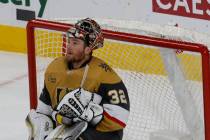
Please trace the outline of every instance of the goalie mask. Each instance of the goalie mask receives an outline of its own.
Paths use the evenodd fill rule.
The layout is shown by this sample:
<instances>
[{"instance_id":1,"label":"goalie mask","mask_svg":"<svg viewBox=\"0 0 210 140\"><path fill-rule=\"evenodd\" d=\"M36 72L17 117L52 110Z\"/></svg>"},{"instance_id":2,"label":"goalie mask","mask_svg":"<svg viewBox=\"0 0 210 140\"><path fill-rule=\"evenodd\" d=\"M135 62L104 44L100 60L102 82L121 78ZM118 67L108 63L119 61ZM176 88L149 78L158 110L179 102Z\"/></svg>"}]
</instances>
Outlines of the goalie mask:
<instances>
[{"instance_id":1,"label":"goalie mask","mask_svg":"<svg viewBox=\"0 0 210 140\"><path fill-rule=\"evenodd\" d=\"M89 18L87 18L79 21L71 28L67 31L67 37L73 37L81 39L85 41L85 44L93 49L96 49L104 46L103 45L104 40L100 26L93 20Z\"/></svg>"}]
</instances>

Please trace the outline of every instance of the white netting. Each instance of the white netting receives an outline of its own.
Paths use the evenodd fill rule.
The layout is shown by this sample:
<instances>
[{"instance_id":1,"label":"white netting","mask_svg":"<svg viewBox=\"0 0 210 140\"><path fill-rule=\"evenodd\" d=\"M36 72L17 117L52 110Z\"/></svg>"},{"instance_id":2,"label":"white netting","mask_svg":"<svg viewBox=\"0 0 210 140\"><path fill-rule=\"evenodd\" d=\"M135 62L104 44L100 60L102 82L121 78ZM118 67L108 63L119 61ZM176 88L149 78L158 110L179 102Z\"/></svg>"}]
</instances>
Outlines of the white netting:
<instances>
[{"instance_id":1,"label":"white netting","mask_svg":"<svg viewBox=\"0 0 210 140\"><path fill-rule=\"evenodd\" d=\"M188 135L192 135L193 139L197 139L197 131L201 131L198 137L203 136L203 99L202 78L201 57L199 53L193 53L189 51L176 54L179 61L179 65L184 75L185 81L179 81L182 83L186 83L182 94L186 94L190 96L190 99L183 99L183 102L192 101L195 107L195 113L198 113L199 118L195 121L201 123L197 125L199 130L194 130L194 128L189 128L188 124L186 124L186 119L183 115L183 111L175 95L174 87L170 80L167 70L165 68L165 64L164 59L161 55L160 49L155 46L148 46L140 44L136 44L120 41L110 40L106 40L103 48L95 51L93 55L102 59L112 66L122 78L128 90L131 106L129 121L124 133L124 140L149 140L150 133L162 130L169 130L173 132L179 132ZM49 62L54 58L65 54L65 48L62 49L65 33L55 31L45 30L37 28L36 31L36 46L37 66L40 72L38 76L38 91L39 93L43 85L43 72ZM119 31L125 31L125 27L127 24L126 32L138 33L143 31L140 27L134 24L132 29L128 22L124 22L122 29L120 24L116 26L112 24L111 28ZM154 30L150 31L144 31L144 35L149 32L149 36L159 36L163 37L162 33L160 34L154 33ZM172 38L171 33L170 36L163 36L167 38ZM182 38L178 35L175 39ZM108 23L104 24L105 25L111 25ZM195 40L192 37L193 43ZM115 24L115 21L111 22ZM187 41L185 38L183 41ZM177 50L171 50L174 52Z\"/></svg>"},{"instance_id":2,"label":"white netting","mask_svg":"<svg viewBox=\"0 0 210 140\"><path fill-rule=\"evenodd\" d=\"M110 29L114 31L120 31L130 33L139 34L154 37L170 39L175 40L185 41L190 42L203 44L209 47L210 49L210 39L209 41L210 36L209 35L204 33L200 33L195 31L178 27L171 25L162 25L147 23L139 21L129 20L120 20L110 19L92 18L94 19L105 29ZM65 23L73 23L82 18L78 18L64 19L65 18L60 19L59 18L57 19L53 19L53 21Z\"/></svg>"}]
</instances>

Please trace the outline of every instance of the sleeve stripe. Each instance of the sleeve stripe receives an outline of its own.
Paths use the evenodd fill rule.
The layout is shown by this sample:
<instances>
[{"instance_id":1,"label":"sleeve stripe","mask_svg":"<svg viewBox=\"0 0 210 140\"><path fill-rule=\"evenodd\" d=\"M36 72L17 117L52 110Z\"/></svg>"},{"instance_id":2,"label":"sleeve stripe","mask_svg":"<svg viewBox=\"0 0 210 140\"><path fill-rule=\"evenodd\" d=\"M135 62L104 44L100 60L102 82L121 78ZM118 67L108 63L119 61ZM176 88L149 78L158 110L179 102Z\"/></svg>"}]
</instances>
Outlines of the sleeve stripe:
<instances>
[{"instance_id":1,"label":"sleeve stripe","mask_svg":"<svg viewBox=\"0 0 210 140\"><path fill-rule=\"evenodd\" d=\"M124 127L126 126L126 124L119 120L111 116L106 112L104 110L104 114L103 112L104 116L105 116L109 119L115 122L121 126Z\"/></svg>"},{"instance_id":2,"label":"sleeve stripe","mask_svg":"<svg viewBox=\"0 0 210 140\"><path fill-rule=\"evenodd\" d=\"M129 115L129 111L127 109L123 108L120 106L112 104L103 104L104 111L106 111L109 115L110 116L115 118L121 122L123 122L125 124L127 123Z\"/></svg>"}]
</instances>

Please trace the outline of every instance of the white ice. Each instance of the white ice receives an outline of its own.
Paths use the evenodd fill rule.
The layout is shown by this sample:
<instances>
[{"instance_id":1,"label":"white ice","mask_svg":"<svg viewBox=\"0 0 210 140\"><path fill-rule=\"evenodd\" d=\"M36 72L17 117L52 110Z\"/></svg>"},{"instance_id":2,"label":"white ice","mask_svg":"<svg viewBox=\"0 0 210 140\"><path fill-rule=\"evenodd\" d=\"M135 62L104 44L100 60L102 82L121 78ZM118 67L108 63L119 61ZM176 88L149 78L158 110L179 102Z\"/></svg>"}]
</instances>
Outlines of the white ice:
<instances>
[{"instance_id":1,"label":"white ice","mask_svg":"<svg viewBox=\"0 0 210 140\"><path fill-rule=\"evenodd\" d=\"M25 124L25 118L27 114L29 111L28 81L27 56L23 54L21 54L4 52L0 52L0 66L1 64L0 73L0 132L0 140L23 140L27 139L28 132L27 128Z\"/></svg>"}]
</instances>

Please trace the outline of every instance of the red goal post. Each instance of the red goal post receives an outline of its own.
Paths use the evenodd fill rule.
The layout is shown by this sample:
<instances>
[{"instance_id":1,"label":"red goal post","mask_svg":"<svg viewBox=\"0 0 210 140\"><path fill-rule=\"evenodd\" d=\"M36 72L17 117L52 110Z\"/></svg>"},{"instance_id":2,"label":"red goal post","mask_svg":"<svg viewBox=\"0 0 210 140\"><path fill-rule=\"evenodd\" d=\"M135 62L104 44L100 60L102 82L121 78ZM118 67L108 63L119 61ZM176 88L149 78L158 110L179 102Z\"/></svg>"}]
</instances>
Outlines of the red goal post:
<instances>
[{"instance_id":1,"label":"red goal post","mask_svg":"<svg viewBox=\"0 0 210 140\"><path fill-rule=\"evenodd\" d=\"M146 36L122 32L107 30L104 29L103 32L105 39L107 39L119 41L125 41L125 42L141 44L155 46L163 48L173 49L185 51L195 52L200 54L201 56L202 74L203 92L204 116L205 136L205 140L210 140L210 75L209 52L207 47L203 45L194 43L177 41ZM30 108L36 108L37 104L37 75L36 64L35 43L35 28L39 28L48 30L52 30L65 32L66 31L72 26L71 24L54 22L53 21L37 20L33 20L28 22L27 27L27 36L28 56L28 60L29 82L30 104Z\"/></svg>"}]
</instances>

